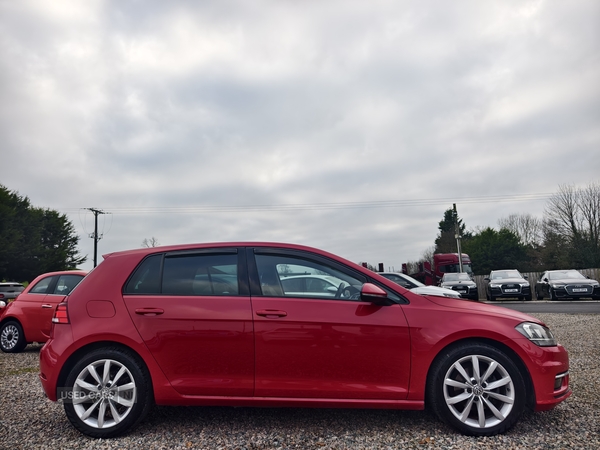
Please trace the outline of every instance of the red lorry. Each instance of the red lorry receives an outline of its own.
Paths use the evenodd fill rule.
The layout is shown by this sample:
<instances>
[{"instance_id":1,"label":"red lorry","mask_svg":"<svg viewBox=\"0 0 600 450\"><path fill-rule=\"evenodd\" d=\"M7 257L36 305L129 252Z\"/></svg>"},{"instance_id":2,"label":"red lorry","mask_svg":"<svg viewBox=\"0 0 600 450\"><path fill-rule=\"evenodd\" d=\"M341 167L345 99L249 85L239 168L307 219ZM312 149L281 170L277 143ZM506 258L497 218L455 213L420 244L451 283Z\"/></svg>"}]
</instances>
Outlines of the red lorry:
<instances>
[{"instance_id":1,"label":"red lorry","mask_svg":"<svg viewBox=\"0 0 600 450\"><path fill-rule=\"evenodd\" d=\"M434 265L432 269L430 261L426 261L418 264L418 272L410 274L408 272L406 264L402 264L402 272L418 280L427 285L437 285L445 273L456 273L460 272L459 257L458 253L441 253L433 255L433 261ZM462 253L462 271L472 275L471 260L467 254Z\"/></svg>"}]
</instances>

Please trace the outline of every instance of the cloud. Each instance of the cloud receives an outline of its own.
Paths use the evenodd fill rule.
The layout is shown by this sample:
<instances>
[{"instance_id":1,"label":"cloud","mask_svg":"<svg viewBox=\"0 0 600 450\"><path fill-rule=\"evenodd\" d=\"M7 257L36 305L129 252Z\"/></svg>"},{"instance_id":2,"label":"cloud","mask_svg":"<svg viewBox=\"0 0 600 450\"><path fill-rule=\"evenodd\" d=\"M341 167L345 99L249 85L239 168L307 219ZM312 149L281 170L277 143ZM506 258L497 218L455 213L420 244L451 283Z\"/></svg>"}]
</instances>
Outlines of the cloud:
<instances>
[{"instance_id":1,"label":"cloud","mask_svg":"<svg viewBox=\"0 0 600 450\"><path fill-rule=\"evenodd\" d=\"M592 0L581 0L565 4L540 1L376 2L258 2L64 1L45 2L33 0L0 4L0 149L11 170L4 171L0 182L41 206L67 212L82 234L82 253L92 254L80 217L80 208L97 207L113 212L112 227L101 242L102 252L140 246L143 239L154 236L162 243L242 239L281 240L321 246L347 257L399 267L402 262L419 257L434 241L444 210L456 203L468 227L495 226L498 218L522 211L542 215L544 200L470 203L472 197L553 193L561 182L582 185L598 179L599 109L599 5ZM353 208L350 203L406 199L439 199L416 206ZM238 208L257 205L313 205L300 210ZM229 213L203 210L194 207L230 208ZM337 210L314 205L337 204Z\"/></svg>"}]
</instances>

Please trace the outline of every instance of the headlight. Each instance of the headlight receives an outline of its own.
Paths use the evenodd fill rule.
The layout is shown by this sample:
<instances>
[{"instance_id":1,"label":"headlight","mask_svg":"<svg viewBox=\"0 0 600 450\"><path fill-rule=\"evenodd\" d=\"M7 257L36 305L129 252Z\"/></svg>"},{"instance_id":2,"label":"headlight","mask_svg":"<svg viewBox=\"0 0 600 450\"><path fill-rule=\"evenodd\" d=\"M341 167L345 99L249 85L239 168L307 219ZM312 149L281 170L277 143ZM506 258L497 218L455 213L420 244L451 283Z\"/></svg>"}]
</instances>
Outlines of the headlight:
<instances>
[{"instance_id":1,"label":"headlight","mask_svg":"<svg viewBox=\"0 0 600 450\"><path fill-rule=\"evenodd\" d=\"M490 283L490 287L494 287L495 288L500 287L503 285L496 283Z\"/></svg>"},{"instance_id":2,"label":"headlight","mask_svg":"<svg viewBox=\"0 0 600 450\"><path fill-rule=\"evenodd\" d=\"M565 288L565 284L551 284L552 288L556 289L560 289Z\"/></svg>"},{"instance_id":3,"label":"headlight","mask_svg":"<svg viewBox=\"0 0 600 450\"><path fill-rule=\"evenodd\" d=\"M529 283L527 282L523 283L520 283L520 286L523 287L528 287L529 285Z\"/></svg>"},{"instance_id":4,"label":"headlight","mask_svg":"<svg viewBox=\"0 0 600 450\"><path fill-rule=\"evenodd\" d=\"M556 346L557 342L550 330L546 327L536 323L526 322L519 324L516 328L516 330L532 342L537 345L541 347L552 346Z\"/></svg>"}]
</instances>

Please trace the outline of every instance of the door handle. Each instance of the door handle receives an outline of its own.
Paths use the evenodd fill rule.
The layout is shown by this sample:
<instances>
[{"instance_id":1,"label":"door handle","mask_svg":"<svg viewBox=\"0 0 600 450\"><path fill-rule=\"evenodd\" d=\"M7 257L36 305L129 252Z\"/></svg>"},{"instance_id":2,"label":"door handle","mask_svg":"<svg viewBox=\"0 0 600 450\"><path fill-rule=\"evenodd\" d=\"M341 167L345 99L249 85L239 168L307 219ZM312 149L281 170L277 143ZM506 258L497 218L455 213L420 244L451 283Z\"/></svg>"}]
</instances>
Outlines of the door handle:
<instances>
[{"instance_id":1,"label":"door handle","mask_svg":"<svg viewBox=\"0 0 600 450\"><path fill-rule=\"evenodd\" d=\"M256 315L268 318L276 318L285 317L287 316L287 312L279 310L258 310L257 312L256 310Z\"/></svg>"},{"instance_id":2,"label":"door handle","mask_svg":"<svg viewBox=\"0 0 600 450\"><path fill-rule=\"evenodd\" d=\"M135 310L135 313L139 315L152 316L154 316L159 315L164 313L164 310L159 308L141 308Z\"/></svg>"},{"instance_id":3,"label":"door handle","mask_svg":"<svg viewBox=\"0 0 600 450\"><path fill-rule=\"evenodd\" d=\"M53 306L49 304L43 304L42 303L41 308L48 309L52 308Z\"/></svg>"}]
</instances>

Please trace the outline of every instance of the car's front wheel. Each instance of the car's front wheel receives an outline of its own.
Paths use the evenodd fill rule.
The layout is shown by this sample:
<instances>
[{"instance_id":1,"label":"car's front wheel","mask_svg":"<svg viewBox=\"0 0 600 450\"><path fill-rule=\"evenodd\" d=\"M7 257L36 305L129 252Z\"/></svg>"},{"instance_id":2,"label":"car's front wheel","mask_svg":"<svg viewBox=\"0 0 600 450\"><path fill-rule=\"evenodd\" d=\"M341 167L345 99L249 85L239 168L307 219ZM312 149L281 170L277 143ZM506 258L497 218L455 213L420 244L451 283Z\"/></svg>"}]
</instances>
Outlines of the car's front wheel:
<instances>
[{"instance_id":1,"label":"car's front wheel","mask_svg":"<svg viewBox=\"0 0 600 450\"><path fill-rule=\"evenodd\" d=\"M152 388L149 374L145 366L138 356L127 350L115 347L96 349L85 355L70 371L66 381L66 391L59 393L59 398L63 399L65 412L72 425L86 435L96 438L107 438L121 435L139 423L147 414L153 402Z\"/></svg>"},{"instance_id":2,"label":"car's front wheel","mask_svg":"<svg viewBox=\"0 0 600 450\"><path fill-rule=\"evenodd\" d=\"M551 288L549 288L549 294L550 300L554 301L558 300L558 299L553 289Z\"/></svg>"},{"instance_id":3,"label":"car's front wheel","mask_svg":"<svg viewBox=\"0 0 600 450\"><path fill-rule=\"evenodd\" d=\"M3 352L10 353L17 353L23 351L27 344L22 327L16 320L9 320L0 326L0 348Z\"/></svg>"},{"instance_id":4,"label":"car's front wheel","mask_svg":"<svg viewBox=\"0 0 600 450\"><path fill-rule=\"evenodd\" d=\"M467 435L480 436L489 436L504 432L513 426L521 415L526 403L525 384L523 376L513 360L500 350L484 343L465 343L446 351L437 358L430 371L427 391L429 404L442 420Z\"/></svg>"}]
</instances>

